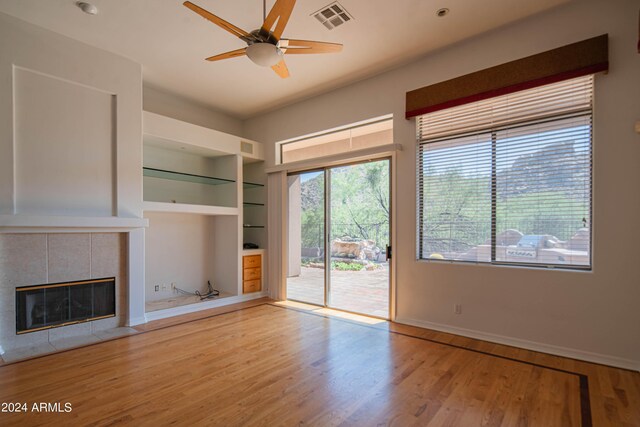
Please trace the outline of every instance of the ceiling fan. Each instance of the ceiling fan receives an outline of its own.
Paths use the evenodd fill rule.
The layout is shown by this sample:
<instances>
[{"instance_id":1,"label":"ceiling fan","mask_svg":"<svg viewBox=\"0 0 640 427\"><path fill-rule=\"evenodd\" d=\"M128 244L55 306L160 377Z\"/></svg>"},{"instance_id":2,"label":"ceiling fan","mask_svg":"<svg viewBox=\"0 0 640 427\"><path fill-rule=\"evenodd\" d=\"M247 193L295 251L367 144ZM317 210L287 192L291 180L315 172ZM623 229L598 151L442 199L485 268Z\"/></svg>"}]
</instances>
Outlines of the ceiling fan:
<instances>
[{"instance_id":1,"label":"ceiling fan","mask_svg":"<svg viewBox=\"0 0 640 427\"><path fill-rule=\"evenodd\" d=\"M247 55L252 62L262 66L270 66L280 77L285 78L289 77L289 72L283 57L284 54L309 54L338 52L342 50L342 44L314 41L287 39L280 38L289 19L295 4L295 0L277 0L268 15L266 15L266 0L263 0L265 15L264 22L261 28L248 32L241 29L189 1L182 4L204 18L224 29L247 43L247 47L216 55L206 58L207 61L214 61Z\"/></svg>"}]
</instances>

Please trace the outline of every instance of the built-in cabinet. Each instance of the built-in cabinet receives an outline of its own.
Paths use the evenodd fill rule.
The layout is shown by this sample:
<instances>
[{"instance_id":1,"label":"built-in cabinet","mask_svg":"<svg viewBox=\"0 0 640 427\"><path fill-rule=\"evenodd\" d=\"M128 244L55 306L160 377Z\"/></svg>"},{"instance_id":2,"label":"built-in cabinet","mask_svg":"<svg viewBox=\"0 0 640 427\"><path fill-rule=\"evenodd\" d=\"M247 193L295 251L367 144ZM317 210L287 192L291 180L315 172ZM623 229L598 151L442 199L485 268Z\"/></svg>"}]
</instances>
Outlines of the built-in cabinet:
<instances>
[{"instance_id":1,"label":"built-in cabinet","mask_svg":"<svg viewBox=\"0 0 640 427\"><path fill-rule=\"evenodd\" d=\"M244 294L259 292L262 290L263 275L263 267L264 263L263 259L264 255L264 250L260 249L253 250L245 250L243 253L243 259L242 264L243 270L243 283L242 290Z\"/></svg>"},{"instance_id":2,"label":"built-in cabinet","mask_svg":"<svg viewBox=\"0 0 640 427\"><path fill-rule=\"evenodd\" d=\"M145 292L148 318L159 318L238 301L251 296L260 296L259 292L264 290L262 268L263 250L258 250L260 277L253 278L248 292L246 287L243 243L250 242L262 249L266 244L266 216L265 181L262 145L256 142L155 114L144 112L143 163L143 200L144 216L150 221L145 237ZM202 301L194 292L207 293L207 281L221 294L218 298Z\"/></svg>"}]
</instances>

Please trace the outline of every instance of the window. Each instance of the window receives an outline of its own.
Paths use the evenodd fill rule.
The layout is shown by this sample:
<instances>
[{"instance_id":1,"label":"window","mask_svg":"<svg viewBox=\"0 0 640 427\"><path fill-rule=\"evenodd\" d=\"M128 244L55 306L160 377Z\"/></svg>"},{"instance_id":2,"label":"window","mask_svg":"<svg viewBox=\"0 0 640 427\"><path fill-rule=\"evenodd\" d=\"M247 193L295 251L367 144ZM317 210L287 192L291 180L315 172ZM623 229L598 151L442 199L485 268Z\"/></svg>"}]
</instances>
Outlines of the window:
<instances>
[{"instance_id":1,"label":"window","mask_svg":"<svg viewBox=\"0 0 640 427\"><path fill-rule=\"evenodd\" d=\"M369 148L386 145L393 143L393 119L384 118L354 125L344 128L332 130L318 134L286 141L279 143L280 151L280 163L282 164L329 156L336 155Z\"/></svg>"},{"instance_id":2,"label":"window","mask_svg":"<svg viewBox=\"0 0 640 427\"><path fill-rule=\"evenodd\" d=\"M591 265L592 97L594 76L586 76L422 115L417 119L418 151L417 159L418 217L418 259L463 261L483 263L589 269Z\"/></svg>"}]
</instances>

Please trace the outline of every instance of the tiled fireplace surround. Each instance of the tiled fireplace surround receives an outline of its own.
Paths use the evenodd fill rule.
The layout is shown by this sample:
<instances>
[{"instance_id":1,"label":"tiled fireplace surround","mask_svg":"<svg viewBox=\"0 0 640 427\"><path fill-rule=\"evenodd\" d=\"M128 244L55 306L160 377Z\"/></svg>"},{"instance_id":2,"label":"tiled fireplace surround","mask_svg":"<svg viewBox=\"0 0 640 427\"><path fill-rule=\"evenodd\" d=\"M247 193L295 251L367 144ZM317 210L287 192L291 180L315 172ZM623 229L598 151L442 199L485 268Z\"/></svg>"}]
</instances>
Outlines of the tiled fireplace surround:
<instances>
[{"instance_id":1,"label":"tiled fireplace surround","mask_svg":"<svg viewBox=\"0 0 640 427\"><path fill-rule=\"evenodd\" d=\"M34 233L0 234L0 353L36 347L42 348L53 343L67 342L73 343L75 337L84 337L123 326L126 320L128 280L127 275L128 250L127 245L127 233L107 232L101 233L78 233L40 234ZM21 286L99 278L116 277L116 313L115 317L28 333L16 336L15 288Z\"/></svg>"}]
</instances>

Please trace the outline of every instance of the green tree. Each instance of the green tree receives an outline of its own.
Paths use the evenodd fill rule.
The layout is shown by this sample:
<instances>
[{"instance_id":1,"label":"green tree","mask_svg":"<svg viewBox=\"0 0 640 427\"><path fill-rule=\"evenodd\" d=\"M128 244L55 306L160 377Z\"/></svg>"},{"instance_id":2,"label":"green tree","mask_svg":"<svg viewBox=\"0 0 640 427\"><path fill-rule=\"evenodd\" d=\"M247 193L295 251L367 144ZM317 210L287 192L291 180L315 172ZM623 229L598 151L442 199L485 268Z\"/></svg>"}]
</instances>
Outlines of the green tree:
<instances>
[{"instance_id":1,"label":"green tree","mask_svg":"<svg viewBox=\"0 0 640 427\"><path fill-rule=\"evenodd\" d=\"M346 237L375 240L377 246L383 248L389 241L389 171L388 162L372 162L349 166L335 168L331 169L331 214L332 238ZM313 247L317 246L319 224L323 223L324 212L322 201L324 182L323 176L319 175L302 183L301 186L303 213L303 247Z\"/></svg>"}]
</instances>

